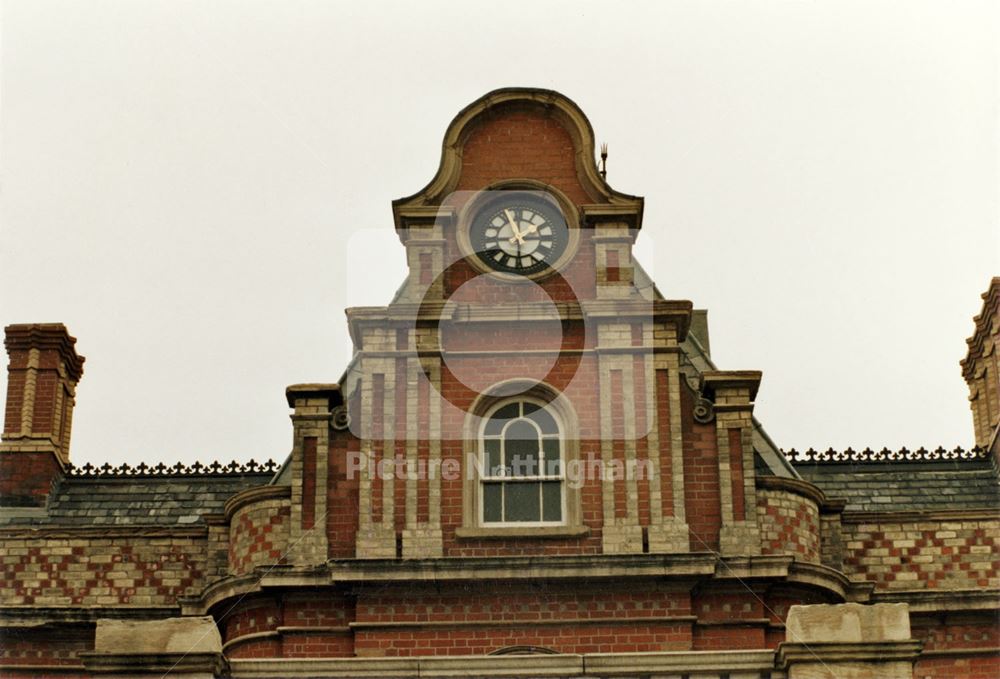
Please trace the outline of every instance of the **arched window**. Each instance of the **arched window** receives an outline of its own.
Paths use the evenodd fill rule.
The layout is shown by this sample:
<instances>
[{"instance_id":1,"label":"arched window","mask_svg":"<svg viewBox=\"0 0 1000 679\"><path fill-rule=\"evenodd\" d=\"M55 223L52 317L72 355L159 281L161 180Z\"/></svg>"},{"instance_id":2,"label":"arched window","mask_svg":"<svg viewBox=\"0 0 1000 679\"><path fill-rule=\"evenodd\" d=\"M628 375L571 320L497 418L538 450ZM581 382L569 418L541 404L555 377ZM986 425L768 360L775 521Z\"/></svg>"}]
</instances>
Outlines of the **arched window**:
<instances>
[{"instance_id":1,"label":"arched window","mask_svg":"<svg viewBox=\"0 0 1000 679\"><path fill-rule=\"evenodd\" d=\"M469 406L465 421L463 450L462 525L454 530L458 539L507 538L573 538L587 536L591 530L582 520L581 490L587 478L580 460L580 426L574 407L566 395L547 384L525 379L512 379L492 385Z\"/></svg>"},{"instance_id":2,"label":"arched window","mask_svg":"<svg viewBox=\"0 0 1000 679\"><path fill-rule=\"evenodd\" d=\"M542 401L526 398L502 401L491 408L483 419L480 437L480 464L479 505L482 525L559 525L564 523L566 512L566 495L564 485L564 428L557 417Z\"/></svg>"}]
</instances>

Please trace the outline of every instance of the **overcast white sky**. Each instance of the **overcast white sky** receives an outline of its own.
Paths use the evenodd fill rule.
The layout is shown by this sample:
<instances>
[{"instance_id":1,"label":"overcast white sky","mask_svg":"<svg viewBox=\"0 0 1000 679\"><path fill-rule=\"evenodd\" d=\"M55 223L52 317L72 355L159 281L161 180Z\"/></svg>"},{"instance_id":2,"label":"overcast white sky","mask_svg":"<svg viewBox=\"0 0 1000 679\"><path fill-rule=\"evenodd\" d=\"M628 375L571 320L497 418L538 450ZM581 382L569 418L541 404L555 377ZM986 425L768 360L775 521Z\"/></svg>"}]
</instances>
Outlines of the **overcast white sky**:
<instances>
[{"instance_id":1,"label":"overcast white sky","mask_svg":"<svg viewBox=\"0 0 1000 679\"><path fill-rule=\"evenodd\" d=\"M57 2L3 1L0 65L0 323L64 321L87 359L74 422L74 462L284 458L292 441L283 387L293 382L338 380L350 352L343 307L386 304L404 276L403 250L393 235L390 200L417 191L434 175L446 126L459 109L494 87L531 86L557 89L578 102L609 149L609 180L615 188L647 198L638 253L665 295L709 308L714 358L721 368L764 370L756 412L780 447L968 445L973 435L959 363L991 274L1000 274L998 194L998 10L995 2L662 2L638 4L528 2L379 4L356 2Z\"/></svg>"}]
</instances>

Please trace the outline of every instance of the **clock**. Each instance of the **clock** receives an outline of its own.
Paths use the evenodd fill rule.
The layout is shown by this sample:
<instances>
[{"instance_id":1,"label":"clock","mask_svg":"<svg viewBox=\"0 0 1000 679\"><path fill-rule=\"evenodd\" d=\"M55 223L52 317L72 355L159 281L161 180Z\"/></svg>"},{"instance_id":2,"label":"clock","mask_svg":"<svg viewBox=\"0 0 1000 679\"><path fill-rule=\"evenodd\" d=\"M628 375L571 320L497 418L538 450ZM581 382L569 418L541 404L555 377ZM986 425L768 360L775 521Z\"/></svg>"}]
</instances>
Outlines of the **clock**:
<instances>
[{"instance_id":1,"label":"clock","mask_svg":"<svg viewBox=\"0 0 1000 679\"><path fill-rule=\"evenodd\" d=\"M532 276L551 269L566 250L569 242L569 235L566 221L561 211L556 205L540 196L512 192L510 196L495 199L482 208L470 222L469 240L477 258L488 268L502 273Z\"/></svg>"}]
</instances>

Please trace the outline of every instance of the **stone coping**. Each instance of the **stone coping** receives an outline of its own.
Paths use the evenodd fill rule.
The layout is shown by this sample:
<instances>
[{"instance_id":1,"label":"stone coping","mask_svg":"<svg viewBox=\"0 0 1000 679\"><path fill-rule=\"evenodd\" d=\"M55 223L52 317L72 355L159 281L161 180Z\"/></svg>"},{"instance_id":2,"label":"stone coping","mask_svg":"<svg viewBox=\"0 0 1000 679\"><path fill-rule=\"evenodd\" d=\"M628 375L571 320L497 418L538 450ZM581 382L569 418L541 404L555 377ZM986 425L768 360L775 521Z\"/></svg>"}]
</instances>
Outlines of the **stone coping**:
<instances>
[{"instance_id":1,"label":"stone coping","mask_svg":"<svg viewBox=\"0 0 1000 679\"><path fill-rule=\"evenodd\" d=\"M783 642L778 648L776 665L783 670L792 664L802 663L806 664L867 663L914 662L920 654L922 643L916 640L886 641L848 643L824 642L796 643Z\"/></svg>"},{"instance_id":2,"label":"stone coping","mask_svg":"<svg viewBox=\"0 0 1000 679\"><path fill-rule=\"evenodd\" d=\"M873 582L852 582L841 572L819 564L798 561L792 556L740 557L721 559L712 553L673 554L579 555L571 556L452 557L420 559L334 559L321 566L303 568L286 565L260 566L251 573L222 579L210 584L198 595L178 598L184 615L200 615L228 599L275 588L303 587L322 588L326 587L401 584L460 582L491 580L500 582L578 580L660 580L684 589L709 580L772 582L777 580L817 589L849 602L868 602L874 587Z\"/></svg>"},{"instance_id":3,"label":"stone coping","mask_svg":"<svg viewBox=\"0 0 1000 679\"><path fill-rule=\"evenodd\" d=\"M271 499L286 499L291 497L291 486L283 485L267 485L249 488L234 495L225 502L224 509L225 516L227 521L231 520L235 512L247 505Z\"/></svg>"},{"instance_id":4,"label":"stone coping","mask_svg":"<svg viewBox=\"0 0 1000 679\"><path fill-rule=\"evenodd\" d=\"M908 603L911 615L922 613L957 612L968 611L985 611L994 612L1000 609L1000 589L991 589L941 590L898 590L878 592L872 595L873 603Z\"/></svg>"},{"instance_id":5,"label":"stone coping","mask_svg":"<svg viewBox=\"0 0 1000 679\"><path fill-rule=\"evenodd\" d=\"M203 538L207 535L208 527L204 525L175 525L119 524L91 525L68 524L26 525L0 526L0 537L8 539L16 538L33 539L69 539L85 537L108 538L128 537L137 539L170 537Z\"/></svg>"},{"instance_id":6,"label":"stone coping","mask_svg":"<svg viewBox=\"0 0 1000 679\"><path fill-rule=\"evenodd\" d=\"M531 627L605 625L612 626L656 623L661 624L701 624L695 615L677 615L672 616L599 617L585 618L517 619L487 620L441 621L432 620L397 622L361 622L355 621L348 623L348 629L410 629L414 628L429 629L445 629L481 627L490 628ZM737 624L730 621L729 624Z\"/></svg>"},{"instance_id":7,"label":"stone coping","mask_svg":"<svg viewBox=\"0 0 1000 679\"><path fill-rule=\"evenodd\" d=\"M830 501L823 491L813 483L803 480L774 476L756 476L756 485L757 489L783 491L798 495L815 502L823 513L838 513L843 510L845 503L841 501Z\"/></svg>"},{"instance_id":8,"label":"stone coping","mask_svg":"<svg viewBox=\"0 0 1000 679\"><path fill-rule=\"evenodd\" d=\"M631 555L518 556L475 558L448 557L424 559L364 559L332 560L328 562L332 582L361 582L463 580L525 580L580 578L675 577L689 579L714 575L717 559L711 552L671 555L636 554Z\"/></svg>"},{"instance_id":9,"label":"stone coping","mask_svg":"<svg viewBox=\"0 0 1000 679\"><path fill-rule=\"evenodd\" d=\"M872 524L906 522L931 521L976 520L1000 520L1000 509L989 508L981 509L943 510L919 511L915 510L899 511L845 511L841 516L842 523L868 523Z\"/></svg>"},{"instance_id":10,"label":"stone coping","mask_svg":"<svg viewBox=\"0 0 1000 679\"><path fill-rule=\"evenodd\" d=\"M142 607L123 605L108 607L49 607L28 605L30 606L10 606L0 607L0 628L29 628L65 624L87 624L94 623L99 619L154 620L178 616L181 610L176 606L152 607Z\"/></svg>"},{"instance_id":11,"label":"stone coping","mask_svg":"<svg viewBox=\"0 0 1000 679\"><path fill-rule=\"evenodd\" d=\"M377 658L299 659L266 660L234 659L229 662L232 679L247 679L280 676L293 678L322 676L333 677L541 677L549 676L568 677L604 676L627 674L713 674L769 672L774 668L774 650L716 651L700 651L636 653L554 654Z\"/></svg>"},{"instance_id":12,"label":"stone coping","mask_svg":"<svg viewBox=\"0 0 1000 679\"><path fill-rule=\"evenodd\" d=\"M459 539L471 539L475 540L484 539L534 538L545 539L574 538L586 537L591 532L589 526L583 525L579 526L545 526L523 527L514 526L492 527L459 527L455 529L455 536Z\"/></svg>"},{"instance_id":13,"label":"stone coping","mask_svg":"<svg viewBox=\"0 0 1000 679\"><path fill-rule=\"evenodd\" d=\"M129 653L109 654L88 652L78 654L87 671L93 674L109 674L133 676L178 675L201 673L207 676L222 676L225 672L226 662L221 652L213 653L200 652L182 653Z\"/></svg>"}]
</instances>

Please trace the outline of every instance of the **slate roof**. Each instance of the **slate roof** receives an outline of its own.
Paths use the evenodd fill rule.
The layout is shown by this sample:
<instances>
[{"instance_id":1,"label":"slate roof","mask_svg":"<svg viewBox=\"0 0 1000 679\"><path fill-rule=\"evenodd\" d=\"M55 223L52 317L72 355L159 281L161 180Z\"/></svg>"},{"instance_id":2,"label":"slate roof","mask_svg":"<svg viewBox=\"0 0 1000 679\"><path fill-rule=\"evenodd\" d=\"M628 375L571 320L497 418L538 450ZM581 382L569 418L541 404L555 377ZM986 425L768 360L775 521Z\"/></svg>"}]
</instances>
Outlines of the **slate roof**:
<instances>
[{"instance_id":1,"label":"slate roof","mask_svg":"<svg viewBox=\"0 0 1000 679\"><path fill-rule=\"evenodd\" d=\"M268 484L274 477L274 472L258 473L112 477L108 476L67 476L60 481L51 496L46 512L0 512L0 525L91 526L158 526L203 525L202 514L221 513L227 500L235 494L251 487Z\"/></svg>"},{"instance_id":2,"label":"slate roof","mask_svg":"<svg viewBox=\"0 0 1000 679\"><path fill-rule=\"evenodd\" d=\"M988 464L961 462L923 463L896 462L881 464L795 464L796 469L804 479L816 485L831 499L837 499L846 501L845 511L930 511L984 509L1000 509L1000 489L997 474Z\"/></svg>"}]
</instances>

